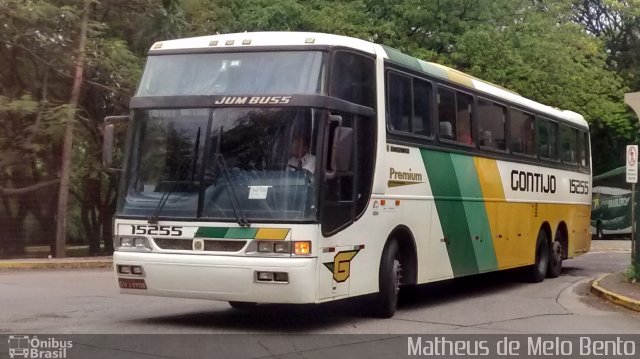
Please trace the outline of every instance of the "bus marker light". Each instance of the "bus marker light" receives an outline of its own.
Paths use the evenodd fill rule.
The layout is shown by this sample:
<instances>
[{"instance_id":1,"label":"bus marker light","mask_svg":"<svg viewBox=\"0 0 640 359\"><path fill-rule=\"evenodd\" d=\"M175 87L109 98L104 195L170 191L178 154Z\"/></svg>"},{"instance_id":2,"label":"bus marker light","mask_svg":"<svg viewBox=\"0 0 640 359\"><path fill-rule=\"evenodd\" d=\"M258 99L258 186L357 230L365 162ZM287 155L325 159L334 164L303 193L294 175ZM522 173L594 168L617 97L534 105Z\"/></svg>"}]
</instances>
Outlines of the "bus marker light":
<instances>
[{"instance_id":1,"label":"bus marker light","mask_svg":"<svg viewBox=\"0 0 640 359\"><path fill-rule=\"evenodd\" d=\"M310 254L311 246L311 242L309 241L296 241L298 242L294 242L294 254L297 255L306 255Z\"/></svg>"},{"instance_id":2,"label":"bus marker light","mask_svg":"<svg viewBox=\"0 0 640 359\"><path fill-rule=\"evenodd\" d=\"M153 45L153 49L158 49L162 48L162 44L163 46L162 42L158 42Z\"/></svg>"},{"instance_id":3,"label":"bus marker light","mask_svg":"<svg viewBox=\"0 0 640 359\"><path fill-rule=\"evenodd\" d=\"M311 44L315 43L315 38L306 38L305 41L306 44Z\"/></svg>"},{"instance_id":4,"label":"bus marker light","mask_svg":"<svg viewBox=\"0 0 640 359\"><path fill-rule=\"evenodd\" d=\"M284 272L275 272L274 275L274 281L279 282L288 282L288 273Z\"/></svg>"},{"instance_id":5,"label":"bus marker light","mask_svg":"<svg viewBox=\"0 0 640 359\"><path fill-rule=\"evenodd\" d=\"M395 205L398 206L400 205L400 200L395 200Z\"/></svg>"},{"instance_id":6,"label":"bus marker light","mask_svg":"<svg viewBox=\"0 0 640 359\"><path fill-rule=\"evenodd\" d=\"M250 45L252 40L250 39L246 39L242 41L242 45Z\"/></svg>"},{"instance_id":7,"label":"bus marker light","mask_svg":"<svg viewBox=\"0 0 640 359\"><path fill-rule=\"evenodd\" d=\"M209 46L217 46L218 44L218 40L214 40L209 42Z\"/></svg>"},{"instance_id":8,"label":"bus marker light","mask_svg":"<svg viewBox=\"0 0 640 359\"><path fill-rule=\"evenodd\" d=\"M380 200L380 205L384 206L386 204L386 200L382 199L384 200Z\"/></svg>"},{"instance_id":9,"label":"bus marker light","mask_svg":"<svg viewBox=\"0 0 640 359\"><path fill-rule=\"evenodd\" d=\"M225 45L232 45L234 44L234 40L226 40Z\"/></svg>"}]
</instances>

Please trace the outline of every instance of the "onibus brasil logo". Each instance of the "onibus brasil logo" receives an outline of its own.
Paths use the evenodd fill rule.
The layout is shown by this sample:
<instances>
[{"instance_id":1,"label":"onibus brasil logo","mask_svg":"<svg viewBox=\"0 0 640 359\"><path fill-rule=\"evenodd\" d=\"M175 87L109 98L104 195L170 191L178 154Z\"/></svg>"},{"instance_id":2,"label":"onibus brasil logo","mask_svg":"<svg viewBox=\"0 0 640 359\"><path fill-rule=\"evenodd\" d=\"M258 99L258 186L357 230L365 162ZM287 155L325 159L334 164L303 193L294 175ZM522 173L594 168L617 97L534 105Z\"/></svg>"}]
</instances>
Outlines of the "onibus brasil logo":
<instances>
[{"instance_id":1,"label":"onibus brasil logo","mask_svg":"<svg viewBox=\"0 0 640 359\"><path fill-rule=\"evenodd\" d=\"M68 340L59 340L52 338L40 339L36 336L20 335L10 335L8 340L9 352L9 356L11 359L15 358L46 359L50 358L59 359L66 358L67 354L67 350L73 347L72 341Z\"/></svg>"}]
</instances>

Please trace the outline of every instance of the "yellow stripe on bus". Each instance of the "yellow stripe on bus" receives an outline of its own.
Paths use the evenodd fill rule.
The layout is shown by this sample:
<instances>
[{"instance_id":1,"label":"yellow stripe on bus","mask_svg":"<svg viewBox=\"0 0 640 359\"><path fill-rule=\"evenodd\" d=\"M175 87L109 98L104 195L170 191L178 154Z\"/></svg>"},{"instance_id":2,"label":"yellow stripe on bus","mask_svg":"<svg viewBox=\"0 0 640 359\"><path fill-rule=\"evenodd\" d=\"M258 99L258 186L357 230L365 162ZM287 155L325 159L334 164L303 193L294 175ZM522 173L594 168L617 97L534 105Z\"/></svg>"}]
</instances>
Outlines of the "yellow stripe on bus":
<instances>
[{"instance_id":1,"label":"yellow stripe on bus","mask_svg":"<svg viewBox=\"0 0 640 359\"><path fill-rule=\"evenodd\" d=\"M290 229L286 228L259 228L255 236L255 239L264 240L284 240L288 234Z\"/></svg>"}]
</instances>

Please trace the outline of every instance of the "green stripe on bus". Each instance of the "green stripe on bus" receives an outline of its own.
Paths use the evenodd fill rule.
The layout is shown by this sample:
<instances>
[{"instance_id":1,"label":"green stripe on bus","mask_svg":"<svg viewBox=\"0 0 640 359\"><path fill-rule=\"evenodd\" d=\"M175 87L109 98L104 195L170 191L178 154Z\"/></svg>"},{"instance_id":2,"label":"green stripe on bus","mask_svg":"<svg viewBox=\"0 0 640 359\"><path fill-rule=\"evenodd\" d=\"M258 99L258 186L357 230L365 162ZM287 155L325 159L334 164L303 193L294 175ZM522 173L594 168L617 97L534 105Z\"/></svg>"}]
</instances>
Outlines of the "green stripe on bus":
<instances>
[{"instance_id":1,"label":"green stripe on bus","mask_svg":"<svg viewBox=\"0 0 640 359\"><path fill-rule=\"evenodd\" d=\"M195 237L206 238L224 238L229 228L225 227L200 227L196 232Z\"/></svg>"},{"instance_id":2,"label":"green stripe on bus","mask_svg":"<svg viewBox=\"0 0 640 359\"><path fill-rule=\"evenodd\" d=\"M451 158L455 169L455 177L458 181L469 230L469 235L473 244L479 272L493 271L498 269L498 264L493 244L490 226L483 199L483 196L474 162L473 157L464 155L455 154L451 154Z\"/></svg>"},{"instance_id":3,"label":"green stripe on bus","mask_svg":"<svg viewBox=\"0 0 640 359\"><path fill-rule=\"evenodd\" d=\"M431 185L436 207L444 235L448 239L447 249L453 273L456 277L478 273L478 264L473 243L469 235L469 227L464 205L460 198L461 194L458 179L450 153L421 149L421 153L428 177Z\"/></svg>"},{"instance_id":4,"label":"green stripe on bus","mask_svg":"<svg viewBox=\"0 0 640 359\"><path fill-rule=\"evenodd\" d=\"M257 228L229 228L224 238L243 239L251 239L255 238L255 236L258 230Z\"/></svg>"},{"instance_id":5,"label":"green stripe on bus","mask_svg":"<svg viewBox=\"0 0 640 359\"><path fill-rule=\"evenodd\" d=\"M389 59L390 60L410 68L417 71L424 71L418 59L405 54L393 48L382 45Z\"/></svg>"}]
</instances>

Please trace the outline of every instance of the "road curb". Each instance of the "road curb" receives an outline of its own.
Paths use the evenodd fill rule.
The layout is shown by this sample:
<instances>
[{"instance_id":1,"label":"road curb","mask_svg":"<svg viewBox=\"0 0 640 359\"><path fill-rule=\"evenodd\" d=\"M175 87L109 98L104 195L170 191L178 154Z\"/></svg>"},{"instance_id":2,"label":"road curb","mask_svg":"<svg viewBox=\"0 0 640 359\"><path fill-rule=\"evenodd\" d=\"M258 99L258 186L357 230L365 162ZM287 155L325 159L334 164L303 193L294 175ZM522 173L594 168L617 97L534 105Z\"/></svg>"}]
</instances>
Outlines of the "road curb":
<instances>
[{"instance_id":1,"label":"road curb","mask_svg":"<svg viewBox=\"0 0 640 359\"><path fill-rule=\"evenodd\" d=\"M76 260L72 259L66 260L12 260L0 261L0 271L7 270L44 270L67 269L89 269L112 268L112 259L81 260Z\"/></svg>"},{"instance_id":2,"label":"road curb","mask_svg":"<svg viewBox=\"0 0 640 359\"><path fill-rule=\"evenodd\" d=\"M630 298L621 294L616 293L606 289L600 286L600 281L606 277L612 274L606 274L596 279L592 282L591 291L594 294L613 303L631 310L635 311L640 312L640 301Z\"/></svg>"}]
</instances>

